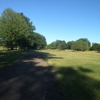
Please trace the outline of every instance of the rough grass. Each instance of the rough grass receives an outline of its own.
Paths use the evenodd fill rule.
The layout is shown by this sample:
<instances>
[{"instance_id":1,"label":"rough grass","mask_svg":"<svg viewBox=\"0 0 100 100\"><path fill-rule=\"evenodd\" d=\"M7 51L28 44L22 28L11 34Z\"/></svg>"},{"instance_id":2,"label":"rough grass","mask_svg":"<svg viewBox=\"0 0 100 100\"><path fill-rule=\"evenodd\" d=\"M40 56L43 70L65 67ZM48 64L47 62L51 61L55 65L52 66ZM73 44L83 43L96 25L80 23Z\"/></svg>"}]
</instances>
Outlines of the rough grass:
<instances>
[{"instance_id":1,"label":"rough grass","mask_svg":"<svg viewBox=\"0 0 100 100\"><path fill-rule=\"evenodd\" d=\"M53 65L54 69L56 72L59 78L60 83L61 83L64 88L66 92L67 100L100 100L100 53L92 52L76 52L65 50L66 51L50 50L42 50L42 52L44 52L49 53L48 60Z\"/></svg>"},{"instance_id":2,"label":"rough grass","mask_svg":"<svg viewBox=\"0 0 100 100\"><path fill-rule=\"evenodd\" d=\"M17 61L27 55L31 53L32 52L29 52L25 50L16 50L10 51L4 50L6 51L2 50L0 52L0 69L1 69L10 65L14 62Z\"/></svg>"},{"instance_id":3,"label":"rough grass","mask_svg":"<svg viewBox=\"0 0 100 100\"><path fill-rule=\"evenodd\" d=\"M5 47L1 46L0 47L0 51L7 50Z\"/></svg>"}]
</instances>

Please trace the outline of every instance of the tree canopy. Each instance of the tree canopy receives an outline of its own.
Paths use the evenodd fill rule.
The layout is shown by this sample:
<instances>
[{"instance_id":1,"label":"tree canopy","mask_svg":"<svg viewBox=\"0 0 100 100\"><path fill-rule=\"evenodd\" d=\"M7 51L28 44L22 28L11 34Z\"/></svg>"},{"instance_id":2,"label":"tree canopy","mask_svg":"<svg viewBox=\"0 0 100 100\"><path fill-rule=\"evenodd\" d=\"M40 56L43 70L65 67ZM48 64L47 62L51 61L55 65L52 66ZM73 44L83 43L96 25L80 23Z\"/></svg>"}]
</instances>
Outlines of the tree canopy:
<instances>
[{"instance_id":1,"label":"tree canopy","mask_svg":"<svg viewBox=\"0 0 100 100\"><path fill-rule=\"evenodd\" d=\"M75 41L69 41L66 43L63 39L63 41L61 40L57 40L53 42L48 45L47 44L47 48L52 49L57 49L62 50L69 49L77 51L84 51L89 50L89 49L91 45L90 41L86 38L81 38Z\"/></svg>"},{"instance_id":2,"label":"tree canopy","mask_svg":"<svg viewBox=\"0 0 100 100\"><path fill-rule=\"evenodd\" d=\"M18 47L22 49L26 47L30 48L31 47L35 47L39 49L44 48L46 44L46 40L44 36L43 36L38 33L34 32L35 28L36 29L34 25L32 23L28 17L27 17L22 13L20 13L16 12L9 8L8 8L4 10L0 17L0 39L3 41L1 41L3 45L4 46L13 50L15 48L13 47ZM35 46L36 44L37 46L37 47Z\"/></svg>"},{"instance_id":3,"label":"tree canopy","mask_svg":"<svg viewBox=\"0 0 100 100\"><path fill-rule=\"evenodd\" d=\"M68 41L66 44L66 48L69 49L71 49L71 47L74 41Z\"/></svg>"},{"instance_id":4,"label":"tree canopy","mask_svg":"<svg viewBox=\"0 0 100 100\"><path fill-rule=\"evenodd\" d=\"M83 39L78 39L78 40L72 43L71 49L73 50L80 51L84 51L89 50L90 46L90 43L88 39L85 39L81 38Z\"/></svg>"},{"instance_id":5,"label":"tree canopy","mask_svg":"<svg viewBox=\"0 0 100 100\"><path fill-rule=\"evenodd\" d=\"M100 51L100 44L98 43L92 43L92 45L90 49L90 50L99 51Z\"/></svg>"},{"instance_id":6,"label":"tree canopy","mask_svg":"<svg viewBox=\"0 0 100 100\"><path fill-rule=\"evenodd\" d=\"M66 43L63 39L63 41L61 40L57 40L53 42L48 45L47 46L48 49L57 49L62 50L66 49Z\"/></svg>"}]
</instances>

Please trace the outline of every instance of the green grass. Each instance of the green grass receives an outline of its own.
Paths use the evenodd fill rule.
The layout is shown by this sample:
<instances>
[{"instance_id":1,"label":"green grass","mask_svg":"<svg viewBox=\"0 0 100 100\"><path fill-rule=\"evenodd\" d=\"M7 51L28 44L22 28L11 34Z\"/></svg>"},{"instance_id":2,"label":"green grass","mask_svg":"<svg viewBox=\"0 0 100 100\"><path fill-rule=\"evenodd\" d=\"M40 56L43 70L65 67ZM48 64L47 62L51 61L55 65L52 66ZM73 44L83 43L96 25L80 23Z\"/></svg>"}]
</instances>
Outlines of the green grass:
<instances>
[{"instance_id":1,"label":"green grass","mask_svg":"<svg viewBox=\"0 0 100 100\"><path fill-rule=\"evenodd\" d=\"M0 47L0 51L7 50L5 47L1 46Z\"/></svg>"},{"instance_id":2,"label":"green grass","mask_svg":"<svg viewBox=\"0 0 100 100\"><path fill-rule=\"evenodd\" d=\"M10 51L4 50L6 51L2 50L0 52L0 69L1 69L10 65L14 62L18 61L19 60L25 56L31 53L32 52L30 52L23 50L16 50Z\"/></svg>"},{"instance_id":3,"label":"green grass","mask_svg":"<svg viewBox=\"0 0 100 100\"><path fill-rule=\"evenodd\" d=\"M56 72L60 82L66 92L67 100L100 100L100 53L92 52L75 52L67 50L63 51L53 50L42 50L41 52L49 53L48 58L48 62L51 63L52 63L53 67Z\"/></svg>"}]
</instances>

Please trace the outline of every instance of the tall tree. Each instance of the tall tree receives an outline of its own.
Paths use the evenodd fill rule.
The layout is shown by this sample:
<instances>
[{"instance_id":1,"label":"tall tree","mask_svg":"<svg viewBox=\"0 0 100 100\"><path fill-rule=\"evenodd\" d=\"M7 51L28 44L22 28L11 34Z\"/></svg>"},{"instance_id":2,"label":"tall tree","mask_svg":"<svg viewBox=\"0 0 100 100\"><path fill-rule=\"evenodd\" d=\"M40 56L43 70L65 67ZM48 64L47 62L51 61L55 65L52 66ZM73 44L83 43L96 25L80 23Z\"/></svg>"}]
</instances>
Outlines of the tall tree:
<instances>
[{"instance_id":1,"label":"tall tree","mask_svg":"<svg viewBox=\"0 0 100 100\"><path fill-rule=\"evenodd\" d=\"M87 42L88 46L90 47L91 46L91 42L86 38L81 38L78 40L82 40L83 42Z\"/></svg>"},{"instance_id":2,"label":"tall tree","mask_svg":"<svg viewBox=\"0 0 100 100\"><path fill-rule=\"evenodd\" d=\"M33 24L31 20L30 22L30 18L29 18L22 13L19 13L25 20L28 25L30 32L30 33L34 33L32 32L37 29L35 27Z\"/></svg>"},{"instance_id":3,"label":"tall tree","mask_svg":"<svg viewBox=\"0 0 100 100\"><path fill-rule=\"evenodd\" d=\"M13 51L14 46L21 46L19 41L20 41L24 38L26 38L26 39L28 42L27 37L29 36L30 30L28 25L24 18L21 16L21 14L14 12L12 9L8 8L4 10L0 18L0 38L4 39L3 40L4 45L7 47L11 48ZM22 41L24 42L25 39ZM26 46L25 44L24 46Z\"/></svg>"},{"instance_id":4,"label":"tall tree","mask_svg":"<svg viewBox=\"0 0 100 100\"><path fill-rule=\"evenodd\" d=\"M46 44L46 38L42 35L38 33L34 32L31 34L31 38L30 45L31 43L31 48L36 49L41 49L45 48Z\"/></svg>"}]
</instances>

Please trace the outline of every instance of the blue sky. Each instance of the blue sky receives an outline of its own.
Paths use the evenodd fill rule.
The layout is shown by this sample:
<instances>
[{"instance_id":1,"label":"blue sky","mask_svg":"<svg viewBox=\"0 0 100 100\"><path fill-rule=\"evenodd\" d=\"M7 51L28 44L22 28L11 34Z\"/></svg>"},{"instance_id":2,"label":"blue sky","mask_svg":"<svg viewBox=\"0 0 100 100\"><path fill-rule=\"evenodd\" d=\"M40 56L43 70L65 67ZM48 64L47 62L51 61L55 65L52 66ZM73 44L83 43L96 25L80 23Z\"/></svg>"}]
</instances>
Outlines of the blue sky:
<instances>
[{"instance_id":1,"label":"blue sky","mask_svg":"<svg viewBox=\"0 0 100 100\"><path fill-rule=\"evenodd\" d=\"M100 0L0 0L0 15L4 10L6 8L12 8L14 11L19 12L23 12L24 14L25 15L30 18L30 19L36 27L36 32L37 32L45 36L48 44L58 39L59 40L65 40L66 42L69 41L76 40L80 38L87 38L91 41L89 42L95 42L100 43Z\"/></svg>"}]
</instances>

